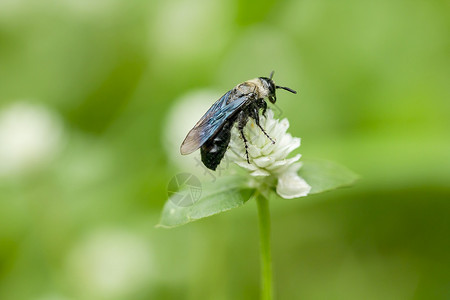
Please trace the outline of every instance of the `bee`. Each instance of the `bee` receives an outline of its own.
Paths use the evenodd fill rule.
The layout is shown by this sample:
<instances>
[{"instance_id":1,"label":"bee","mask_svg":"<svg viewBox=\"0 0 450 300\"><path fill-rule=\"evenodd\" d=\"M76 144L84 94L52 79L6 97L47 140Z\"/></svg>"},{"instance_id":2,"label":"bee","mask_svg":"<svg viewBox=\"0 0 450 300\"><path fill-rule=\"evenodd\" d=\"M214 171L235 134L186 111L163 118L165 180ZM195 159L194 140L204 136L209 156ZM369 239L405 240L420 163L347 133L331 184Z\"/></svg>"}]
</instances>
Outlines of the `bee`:
<instances>
[{"instance_id":1,"label":"bee","mask_svg":"<svg viewBox=\"0 0 450 300\"><path fill-rule=\"evenodd\" d=\"M261 109L264 116L267 109L266 97L273 105L276 101L276 89L283 89L295 94L297 92L289 88L275 85L272 79L274 73L273 70L269 77L260 77L243 82L239 84L229 91L216 101L189 132L181 145L180 151L183 156L189 154L200 148L201 154L201 159L204 165L211 170L215 170L224 156L231 138L231 130L235 123L244 142L247 161L249 163L247 139L243 130L249 118L252 118L265 136L273 143L276 143L266 132L260 124L259 114Z\"/></svg>"}]
</instances>

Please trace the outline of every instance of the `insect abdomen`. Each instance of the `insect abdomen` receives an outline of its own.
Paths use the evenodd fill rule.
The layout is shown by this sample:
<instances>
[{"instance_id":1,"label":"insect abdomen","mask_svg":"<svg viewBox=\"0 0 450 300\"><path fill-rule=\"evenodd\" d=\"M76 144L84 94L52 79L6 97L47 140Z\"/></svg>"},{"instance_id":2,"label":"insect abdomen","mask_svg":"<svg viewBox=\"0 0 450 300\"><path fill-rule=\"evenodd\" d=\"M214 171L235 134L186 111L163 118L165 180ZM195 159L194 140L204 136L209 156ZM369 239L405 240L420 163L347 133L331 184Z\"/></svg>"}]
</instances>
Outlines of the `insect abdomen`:
<instances>
[{"instance_id":1,"label":"insect abdomen","mask_svg":"<svg viewBox=\"0 0 450 300\"><path fill-rule=\"evenodd\" d=\"M220 163L227 149L228 145L230 141L231 133L231 129L234 123L229 121L224 124L222 129L212 138L207 141L200 149L201 155L201 159L205 166L211 170L215 170Z\"/></svg>"}]
</instances>

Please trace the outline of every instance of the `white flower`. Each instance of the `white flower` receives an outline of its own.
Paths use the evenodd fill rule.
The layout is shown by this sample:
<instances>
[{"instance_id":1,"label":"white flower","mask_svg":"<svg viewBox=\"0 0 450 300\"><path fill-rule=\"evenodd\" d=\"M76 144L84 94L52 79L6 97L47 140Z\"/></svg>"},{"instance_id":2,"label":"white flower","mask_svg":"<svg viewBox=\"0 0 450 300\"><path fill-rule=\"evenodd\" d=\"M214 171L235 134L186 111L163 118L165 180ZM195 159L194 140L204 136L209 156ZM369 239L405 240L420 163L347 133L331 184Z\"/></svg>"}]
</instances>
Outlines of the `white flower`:
<instances>
[{"instance_id":1,"label":"white flower","mask_svg":"<svg viewBox=\"0 0 450 300\"><path fill-rule=\"evenodd\" d=\"M162 141L169 159L173 164L177 168L181 171L187 170L201 179L212 180L210 176L205 174L205 168L201 162L200 151L197 151L188 157L184 156L180 154L180 146L190 128L194 127L197 122L208 109L211 105L211 99L219 99L220 93L213 90L203 89L190 91L180 96L174 103L167 115L163 128Z\"/></svg>"},{"instance_id":2,"label":"white flower","mask_svg":"<svg viewBox=\"0 0 450 300\"><path fill-rule=\"evenodd\" d=\"M141 236L121 229L108 228L92 232L78 243L69 253L67 260L67 270L68 274L75 286L81 292L90 296L89 299L129 299L139 291L148 285L156 275L153 253L151 248L147 241Z\"/></svg>"},{"instance_id":3,"label":"white flower","mask_svg":"<svg viewBox=\"0 0 450 300\"><path fill-rule=\"evenodd\" d=\"M269 109L265 117L260 115L260 123L267 133L275 142L274 144L267 138L256 124L253 119L249 119L248 123L244 129L244 134L247 139L249 164L246 157L244 143L236 127L233 128L230 146L231 157L237 165L245 169L253 176L257 178L264 178L270 176L277 178L277 184L276 191L283 198L288 199L306 196L309 192L311 188L297 173L302 164L298 161L302 155L298 154L290 158L286 158L291 152L300 146L300 138L294 137L290 134L286 132L289 127L289 123L286 118L281 121L274 119L273 111Z\"/></svg>"},{"instance_id":4,"label":"white flower","mask_svg":"<svg viewBox=\"0 0 450 300\"><path fill-rule=\"evenodd\" d=\"M56 114L44 107L24 102L16 102L5 108L0 111L0 177L10 175L21 174L42 164L49 161L55 156L62 146L63 138L63 127L59 118Z\"/></svg>"}]
</instances>

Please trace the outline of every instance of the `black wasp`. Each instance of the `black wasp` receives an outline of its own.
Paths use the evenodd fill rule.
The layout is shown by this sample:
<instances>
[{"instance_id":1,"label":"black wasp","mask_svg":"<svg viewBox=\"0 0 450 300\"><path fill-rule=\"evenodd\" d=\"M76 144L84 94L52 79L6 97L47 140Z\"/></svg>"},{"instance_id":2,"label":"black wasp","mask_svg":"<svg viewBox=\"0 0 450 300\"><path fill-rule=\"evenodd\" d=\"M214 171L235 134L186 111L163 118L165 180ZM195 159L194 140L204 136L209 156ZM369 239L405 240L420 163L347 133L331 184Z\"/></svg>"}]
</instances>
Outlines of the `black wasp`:
<instances>
[{"instance_id":1,"label":"black wasp","mask_svg":"<svg viewBox=\"0 0 450 300\"><path fill-rule=\"evenodd\" d=\"M236 121L238 122L238 129L244 142L246 151L247 161L249 163L247 148L248 148L247 141L243 131L249 117L253 118L256 124L268 138L274 143L273 139L269 136L261 126L259 120L259 112L262 108L262 112L264 116L268 105L264 99L268 98L271 103L276 103L276 89L283 89L295 94L297 92L289 88L275 85L272 79L273 71L269 78L265 77L261 77L249 80L239 84L216 101L191 130L187 135L180 148L181 154L186 155L192 153L201 147L201 159L205 166L214 171L224 156L230 141L231 134L231 130Z\"/></svg>"}]
</instances>

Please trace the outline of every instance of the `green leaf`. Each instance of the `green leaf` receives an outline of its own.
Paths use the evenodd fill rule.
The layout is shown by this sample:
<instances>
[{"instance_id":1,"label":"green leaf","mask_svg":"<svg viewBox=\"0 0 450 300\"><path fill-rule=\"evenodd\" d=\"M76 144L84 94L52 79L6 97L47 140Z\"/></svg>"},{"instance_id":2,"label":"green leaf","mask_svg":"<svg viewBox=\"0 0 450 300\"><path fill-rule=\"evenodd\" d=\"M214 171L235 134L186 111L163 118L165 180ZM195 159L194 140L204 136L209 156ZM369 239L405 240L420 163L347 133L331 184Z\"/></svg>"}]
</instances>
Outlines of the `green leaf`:
<instances>
[{"instance_id":1,"label":"green leaf","mask_svg":"<svg viewBox=\"0 0 450 300\"><path fill-rule=\"evenodd\" d=\"M201 194L200 198L190 205L181 205L177 204L177 198L181 194L191 193L190 187L186 186L177 191L177 193L171 196L165 204L161 217L160 223L156 226L169 228L178 226L226 211L243 205L248 201L255 190L247 186L247 181L245 177L235 176L231 177L219 177L216 181L203 183L201 187Z\"/></svg>"},{"instance_id":2,"label":"green leaf","mask_svg":"<svg viewBox=\"0 0 450 300\"><path fill-rule=\"evenodd\" d=\"M187 185L181 188L168 199L163 209L160 222L157 226L169 228L178 226L242 206L248 201L255 192L255 189L248 186L248 179L244 176L234 175L236 176L219 177L216 181L203 183L201 187L194 187ZM310 194L315 194L351 185L358 179L358 175L343 166L333 162L321 160L305 160L299 174L312 188ZM200 190L202 195L192 202L184 203L179 200L180 195L190 195L192 196ZM265 196L271 196L279 197L274 190ZM269 190L273 190L272 186Z\"/></svg>"},{"instance_id":3,"label":"green leaf","mask_svg":"<svg viewBox=\"0 0 450 300\"><path fill-rule=\"evenodd\" d=\"M338 188L352 185L359 177L356 173L341 165L334 162L323 160L304 160L303 165L299 171L299 175L312 187L310 194L315 194L331 190Z\"/></svg>"}]
</instances>

